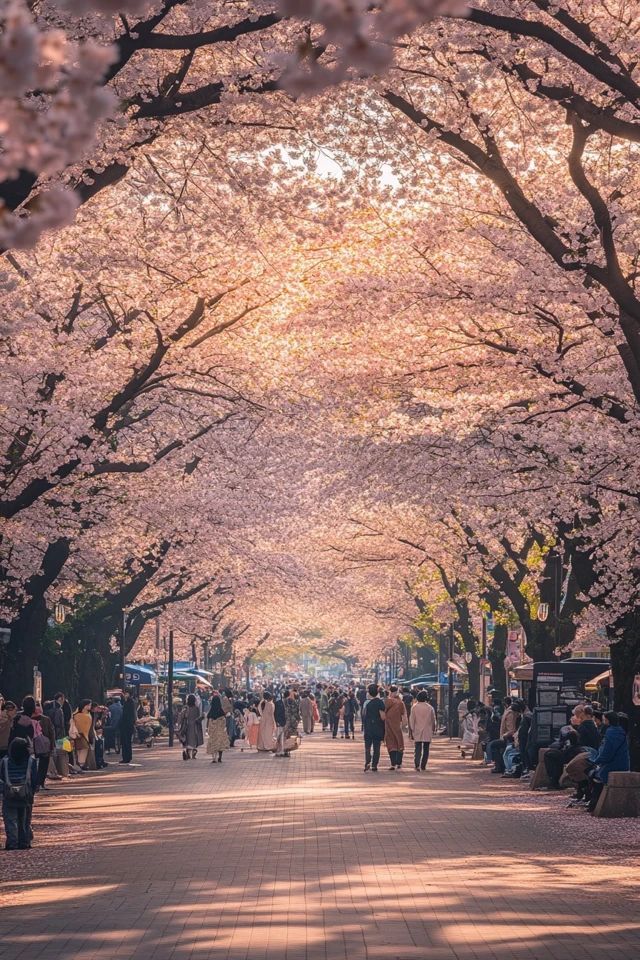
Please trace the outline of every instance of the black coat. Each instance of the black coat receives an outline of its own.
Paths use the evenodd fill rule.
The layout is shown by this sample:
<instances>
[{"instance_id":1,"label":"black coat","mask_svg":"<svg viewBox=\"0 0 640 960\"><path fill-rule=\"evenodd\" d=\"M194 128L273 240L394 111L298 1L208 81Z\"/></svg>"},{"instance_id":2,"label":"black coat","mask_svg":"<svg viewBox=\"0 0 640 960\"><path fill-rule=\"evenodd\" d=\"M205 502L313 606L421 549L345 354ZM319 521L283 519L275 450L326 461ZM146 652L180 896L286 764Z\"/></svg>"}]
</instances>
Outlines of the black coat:
<instances>
[{"instance_id":1,"label":"black coat","mask_svg":"<svg viewBox=\"0 0 640 960\"><path fill-rule=\"evenodd\" d=\"M134 700L130 698L123 703L122 716L120 722L120 730L132 731L134 730L137 717L136 705Z\"/></svg>"}]
</instances>

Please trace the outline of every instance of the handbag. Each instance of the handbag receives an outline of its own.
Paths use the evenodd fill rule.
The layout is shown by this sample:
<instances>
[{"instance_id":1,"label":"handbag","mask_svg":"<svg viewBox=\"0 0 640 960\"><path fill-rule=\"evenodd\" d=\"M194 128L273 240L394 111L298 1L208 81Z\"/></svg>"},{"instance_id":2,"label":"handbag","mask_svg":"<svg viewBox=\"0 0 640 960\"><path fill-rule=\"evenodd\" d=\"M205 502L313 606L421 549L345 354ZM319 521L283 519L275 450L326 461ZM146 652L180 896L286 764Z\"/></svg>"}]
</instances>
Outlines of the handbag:
<instances>
[{"instance_id":1,"label":"handbag","mask_svg":"<svg viewBox=\"0 0 640 960\"><path fill-rule=\"evenodd\" d=\"M31 778L31 766L33 762L33 758L29 756L25 779L17 784L12 783L9 779L8 764L8 759L4 757L3 764L3 797L5 802L14 807L23 807L31 805L34 799Z\"/></svg>"}]
</instances>

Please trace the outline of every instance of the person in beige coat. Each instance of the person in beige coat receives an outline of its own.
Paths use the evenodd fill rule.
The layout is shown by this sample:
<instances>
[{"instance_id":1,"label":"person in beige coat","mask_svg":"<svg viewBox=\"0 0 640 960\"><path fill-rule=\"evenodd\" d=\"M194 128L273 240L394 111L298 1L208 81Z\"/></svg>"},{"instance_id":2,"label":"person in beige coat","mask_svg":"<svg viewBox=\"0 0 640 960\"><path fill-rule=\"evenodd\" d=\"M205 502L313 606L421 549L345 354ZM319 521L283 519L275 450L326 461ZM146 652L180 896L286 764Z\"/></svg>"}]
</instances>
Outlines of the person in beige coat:
<instances>
[{"instance_id":1,"label":"person in beige coat","mask_svg":"<svg viewBox=\"0 0 640 960\"><path fill-rule=\"evenodd\" d=\"M402 729L407 719L405 704L399 695L397 686L390 686L389 695L384 703L385 721L385 742L388 750L391 763L390 770L401 769L404 749L404 741Z\"/></svg>"},{"instance_id":2,"label":"person in beige coat","mask_svg":"<svg viewBox=\"0 0 640 960\"><path fill-rule=\"evenodd\" d=\"M429 756L430 744L435 734L437 722L435 712L428 700L427 691L421 690L418 694L409 716L409 728L414 741L414 763L416 771L425 771Z\"/></svg>"}]
</instances>

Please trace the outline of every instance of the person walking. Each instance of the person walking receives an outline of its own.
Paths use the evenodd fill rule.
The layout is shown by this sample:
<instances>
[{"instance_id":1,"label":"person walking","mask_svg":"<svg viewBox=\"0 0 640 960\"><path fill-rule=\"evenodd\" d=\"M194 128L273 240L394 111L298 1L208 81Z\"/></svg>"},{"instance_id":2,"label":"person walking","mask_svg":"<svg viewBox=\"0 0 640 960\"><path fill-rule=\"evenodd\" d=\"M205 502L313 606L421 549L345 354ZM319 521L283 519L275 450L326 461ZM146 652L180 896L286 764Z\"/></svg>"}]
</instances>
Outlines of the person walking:
<instances>
[{"instance_id":1,"label":"person walking","mask_svg":"<svg viewBox=\"0 0 640 960\"><path fill-rule=\"evenodd\" d=\"M416 771L425 771L428 763L431 742L435 734L436 726L436 714L428 699L428 693L421 689L418 693L408 718L409 728L414 741L414 765Z\"/></svg>"},{"instance_id":2,"label":"person walking","mask_svg":"<svg viewBox=\"0 0 640 960\"><path fill-rule=\"evenodd\" d=\"M359 707L359 705L354 693L353 689L349 689L343 705L344 712L343 716L344 724L344 733L345 739L355 739L355 720Z\"/></svg>"},{"instance_id":3,"label":"person walking","mask_svg":"<svg viewBox=\"0 0 640 960\"><path fill-rule=\"evenodd\" d=\"M125 690L123 695L124 699L122 706L122 713L119 726L121 745L121 757L120 764L130 764L132 760L132 740L135 728L136 720L136 706L129 690Z\"/></svg>"},{"instance_id":4,"label":"person walking","mask_svg":"<svg viewBox=\"0 0 640 960\"><path fill-rule=\"evenodd\" d=\"M303 727L303 732L306 734L312 734L314 730L314 702L308 692L309 691L303 691L300 700L300 711Z\"/></svg>"},{"instance_id":5,"label":"person walking","mask_svg":"<svg viewBox=\"0 0 640 960\"><path fill-rule=\"evenodd\" d=\"M7 756L0 761L0 779L2 783L2 809L6 838L5 850L27 849L31 847L33 836L31 824L34 796L37 789L38 777L36 760L31 754L29 740L17 736L11 742Z\"/></svg>"},{"instance_id":6,"label":"person walking","mask_svg":"<svg viewBox=\"0 0 640 960\"><path fill-rule=\"evenodd\" d=\"M257 748L260 724L260 717L258 709L255 705L249 705L244 708L243 714L244 716L244 722L245 742L249 749L253 748Z\"/></svg>"},{"instance_id":7,"label":"person walking","mask_svg":"<svg viewBox=\"0 0 640 960\"><path fill-rule=\"evenodd\" d=\"M379 763L381 744L385 734L385 715L384 702L379 696L379 689L376 683L368 686L368 696L362 708L363 727L365 750L365 763L364 772L370 771L377 772Z\"/></svg>"},{"instance_id":8,"label":"person walking","mask_svg":"<svg viewBox=\"0 0 640 960\"><path fill-rule=\"evenodd\" d=\"M211 763L221 763L222 759L223 751L229 749L230 745L229 737L227 732L226 717L220 696L216 694L211 698L210 707L207 716L207 730L208 738L206 751L212 758Z\"/></svg>"},{"instance_id":9,"label":"person walking","mask_svg":"<svg viewBox=\"0 0 640 960\"><path fill-rule=\"evenodd\" d=\"M332 692L328 702L328 711L330 728L333 739L336 739L338 734L340 720L340 716L343 704L343 699L337 690Z\"/></svg>"},{"instance_id":10,"label":"person walking","mask_svg":"<svg viewBox=\"0 0 640 960\"><path fill-rule=\"evenodd\" d=\"M402 729L403 724L406 720L406 711L403 701L399 695L397 686L391 685L389 689L389 695L384 703L385 721L385 742L390 756L390 771L399 770L402 766L404 747L404 739Z\"/></svg>"},{"instance_id":11,"label":"person walking","mask_svg":"<svg viewBox=\"0 0 640 960\"><path fill-rule=\"evenodd\" d=\"M285 730L287 719L285 703L284 698L280 697L275 701L274 708L275 732L276 740L275 757L285 757Z\"/></svg>"},{"instance_id":12,"label":"person walking","mask_svg":"<svg viewBox=\"0 0 640 960\"><path fill-rule=\"evenodd\" d=\"M256 744L258 752L273 752L276 738L275 708L272 695L269 691L265 691L263 698L259 705L260 718Z\"/></svg>"},{"instance_id":13,"label":"person walking","mask_svg":"<svg viewBox=\"0 0 640 960\"><path fill-rule=\"evenodd\" d=\"M285 711L285 720L284 741L283 745L284 749L284 756L289 758L291 747L287 747L287 743L297 738L299 734L298 729L301 717L300 710L300 704L294 689L290 688L284 701Z\"/></svg>"},{"instance_id":14,"label":"person walking","mask_svg":"<svg viewBox=\"0 0 640 960\"><path fill-rule=\"evenodd\" d=\"M320 718L322 726L322 730L325 731L328 729L330 723L329 706L329 698L327 690L324 685L320 690L318 707L319 705Z\"/></svg>"},{"instance_id":15,"label":"person walking","mask_svg":"<svg viewBox=\"0 0 640 960\"><path fill-rule=\"evenodd\" d=\"M8 753L10 736L14 720L17 714L17 705L12 701L8 700L3 702L0 714L0 760L4 758Z\"/></svg>"},{"instance_id":16,"label":"person walking","mask_svg":"<svg viewBox=\"0 0 640 960\"><path fill-rule=\"evenodd\" d=\"M204 740L202 725L202 714L194 693L187 696L185 709L182 711L179 730L179 738L183 747L182 756L185 761L196 758L198 747L203 746Z\"/></svg>"}]
</instances>

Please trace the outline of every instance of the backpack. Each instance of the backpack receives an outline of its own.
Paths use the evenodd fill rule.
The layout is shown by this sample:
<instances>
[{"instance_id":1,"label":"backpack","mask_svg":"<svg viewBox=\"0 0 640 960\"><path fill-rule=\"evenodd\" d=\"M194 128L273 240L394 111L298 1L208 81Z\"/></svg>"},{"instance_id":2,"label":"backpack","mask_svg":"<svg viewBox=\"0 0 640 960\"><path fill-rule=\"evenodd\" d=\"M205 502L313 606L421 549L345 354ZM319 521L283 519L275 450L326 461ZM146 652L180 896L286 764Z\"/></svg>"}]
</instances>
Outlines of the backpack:
<instances>
[{"instance_id":1,"label":"backpack","mask_svg":"<svg viewBox=\"0 0 640 960\"><path fill-rule=\"evenodd\" d=\"M34 799L31 777L31 769L33 761L32 756L28 759L26 775L24 780L16 784L10 782L9 778L8 763L8 758L5 757L3 761L3 797L5 802L14 807L23 807L31 805Z\"/></svg>"},{"instance_id":2,"label":"backpack","mask_svg":"<svg viewBox=\"0 0 640 960\"><path fill-rule=\"evenodd\" d=\"M40 722L37 720L32 720L34 734L33 735L33 748L35 756L48 755L51 751L51 744L48 737L43 734L42 728Z\"/></svg>"}]
</instances>

